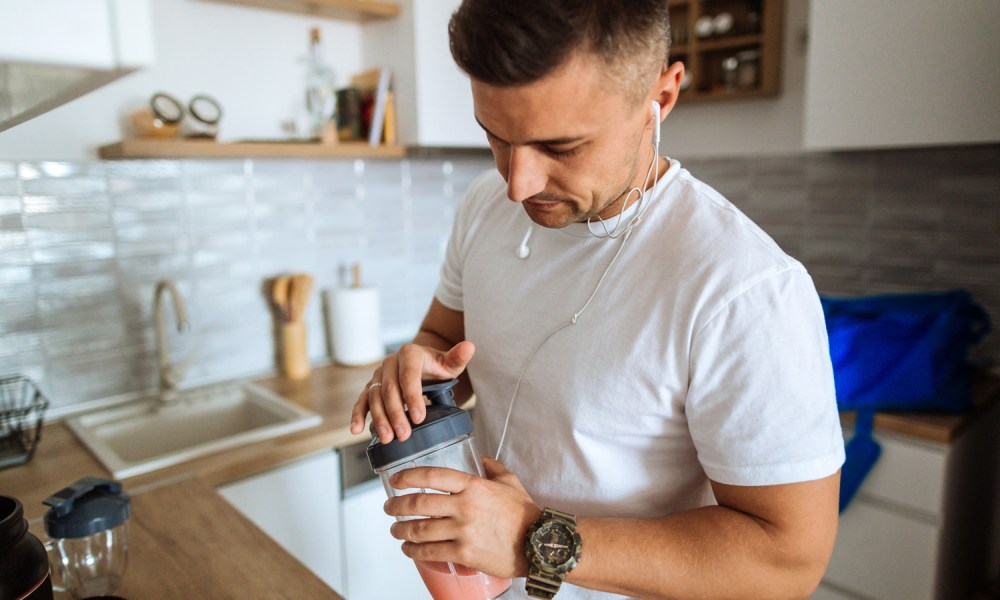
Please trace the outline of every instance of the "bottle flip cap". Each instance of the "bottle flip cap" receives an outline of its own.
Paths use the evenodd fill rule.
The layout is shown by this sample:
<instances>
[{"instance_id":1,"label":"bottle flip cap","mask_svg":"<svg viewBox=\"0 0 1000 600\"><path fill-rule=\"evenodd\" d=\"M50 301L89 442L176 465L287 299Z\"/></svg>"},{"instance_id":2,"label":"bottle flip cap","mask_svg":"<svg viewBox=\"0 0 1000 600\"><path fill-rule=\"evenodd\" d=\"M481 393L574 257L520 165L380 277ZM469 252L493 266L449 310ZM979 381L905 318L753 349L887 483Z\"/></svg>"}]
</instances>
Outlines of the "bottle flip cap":
<instances>
[{"instance_id":1,"label":"bottle flip cap","mask_svg":"<svg viewBox=\"0 0 1000 600\"><path fill-rule=\"evenodd\" d=\"M131 505L129 495L124 493L120 482L91 477L85 477L45 499L43 503L51 507L45 516L46 533L53 538L83 538L110 529L122 523L131 516Z\"/></svg>"},{"instance_id":2,"label":"bottle flip cap","mask_svg":"<svg viewBox=\"0 0 1000 600\"><path fill-rule=\"evenodd\" d=\"M411 428L411 436L404 441L395 438L384 445L373 432L373 440L366 450L372 470L376 470L404 459L418 455L443 443L471 434L473 430L472 420L468 413L455 405L452 388L457 384L458 380L430 383L423 387L423 393L430 402L426 409L426 416L421 424L414 424L407 413Z\"/></svg>"}]
</instances>

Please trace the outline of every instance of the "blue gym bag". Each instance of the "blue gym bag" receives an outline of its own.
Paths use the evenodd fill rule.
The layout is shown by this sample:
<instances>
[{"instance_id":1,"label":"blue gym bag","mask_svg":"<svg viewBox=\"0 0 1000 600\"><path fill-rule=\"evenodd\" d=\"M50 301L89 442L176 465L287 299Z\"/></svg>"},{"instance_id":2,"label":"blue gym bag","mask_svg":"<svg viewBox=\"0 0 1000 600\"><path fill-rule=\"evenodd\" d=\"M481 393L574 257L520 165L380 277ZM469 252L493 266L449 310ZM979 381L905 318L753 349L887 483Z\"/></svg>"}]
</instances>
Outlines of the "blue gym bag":
<instances>
[{"instance_id":1,"label":"blue gym bag","mask_svg":"<svg viewBox=\"0 0 1000 600\"><path fill-rule=\"evenodd\" d=\"M875 411L925 411L962 412L972 408L970 385L973 368L968 359L968 350L991 330L988 315L964 289L942 292L882 295L857 298L821 298L829 339L839 411L857 411L854 436L846 445L846 460L841 473L840 510L844 510L877 460L881 449L871 435Z\"/></svg>"}]
</instances>

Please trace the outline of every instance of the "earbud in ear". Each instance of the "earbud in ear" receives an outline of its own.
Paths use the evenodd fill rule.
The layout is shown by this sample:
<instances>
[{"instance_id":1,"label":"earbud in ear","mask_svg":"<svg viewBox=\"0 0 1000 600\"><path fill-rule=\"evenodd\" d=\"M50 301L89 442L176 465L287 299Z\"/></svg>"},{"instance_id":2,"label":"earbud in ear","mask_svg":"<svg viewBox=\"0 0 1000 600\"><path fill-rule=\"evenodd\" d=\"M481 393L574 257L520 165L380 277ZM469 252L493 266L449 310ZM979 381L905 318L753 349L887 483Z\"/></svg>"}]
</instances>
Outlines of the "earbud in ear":
<instances>
[{"instance_id":1,"label":"earbud in ear","mask_svg":"<svg viewBox=\"0 0 1000 600\"><path fill-rule=\"evenodd\" d=\"M654 145L657 149L659 147L660 137L660 127L661 123L660 114L660 106L658 102L654 100L651 104L652 104L652 108L653 116L655 120L655 126L653 142Z\"/></svg>"}]
</instances>

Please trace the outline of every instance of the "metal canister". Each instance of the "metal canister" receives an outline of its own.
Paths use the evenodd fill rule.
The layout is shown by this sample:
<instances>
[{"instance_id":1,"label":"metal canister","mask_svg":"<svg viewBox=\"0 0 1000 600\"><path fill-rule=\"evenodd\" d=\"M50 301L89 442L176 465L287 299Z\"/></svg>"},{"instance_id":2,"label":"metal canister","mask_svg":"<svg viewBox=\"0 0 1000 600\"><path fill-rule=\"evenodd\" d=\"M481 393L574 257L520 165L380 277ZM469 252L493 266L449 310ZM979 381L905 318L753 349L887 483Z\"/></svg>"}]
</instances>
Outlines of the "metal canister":
<instances>
[{"instance_id":1,"label":"metal canister","mask_svg":"<svg viewBox=\"0 0 1000 600\"><path fill-rule=\"evenodd\" d=\"M47 553L43 543L28 530L28 524L23 512L23 506L16 498L0 495L0 576L0 600L53 600L53 594Z\"/></svg>"}]
</instances>

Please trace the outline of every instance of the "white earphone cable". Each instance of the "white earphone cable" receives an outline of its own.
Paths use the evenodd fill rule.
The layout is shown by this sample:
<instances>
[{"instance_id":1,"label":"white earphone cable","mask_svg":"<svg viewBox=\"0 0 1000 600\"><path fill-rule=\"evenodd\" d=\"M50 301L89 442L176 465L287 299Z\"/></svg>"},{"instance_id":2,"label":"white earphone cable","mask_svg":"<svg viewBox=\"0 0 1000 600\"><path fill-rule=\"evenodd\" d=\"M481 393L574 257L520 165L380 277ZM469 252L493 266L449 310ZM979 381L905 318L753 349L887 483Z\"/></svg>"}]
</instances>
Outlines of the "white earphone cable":
<instances>
[{"instance_id":1,"label":"white earphone cable","mask_svg":"<svg viewBox=\"0 0 1000 600\"><path fill-rule=\"evenodd\" d=\"M588 308L602 286L610 271L620 256L632 232L632 228L630 226L624 233L621 243L616 253L606 268L590 296L582 308L573 315L570 321L564 322L549 333L535 348L528 357L517 379L506 416L500 440L494 459L499 460L508 429L514 403L523 377L535 354L557 333L566 327L577 324L578 320Z\"/></svg>"},{"instance_id":2,"label":"white earphone cable","mask_svg":"<svg viewBox=\"0 0 1000 600\"><path fill-rule=\"evenodd\" d=\"M589 307L601 288L612 268L619 258L632 233L633 229L640 221L645 209L643 203L646 199L645 191L640 188L638 202L640 207L622 232L616 232L619 223L609 233L603 219L600 221L605 228L606 235L602 236L590 232L600 239L616 239L621 236L622 240L614 256L605 269L585 304L572 316L571 320L561 324L545 336L529 355L517 378L508 408L500 438L494 458L499 461L507 434L513 409L523 377L531 363L534 356L550 339L563 329L571 325L575 325L579 319ZM644 185L648 184L650 173L654 173L653 180L653 190L657 186L659 171L658 165L659 159L658 148L654 142L654 156L645 180ZM527 240L530 235L530 229L521 245L526 245ZM638 188L636 187L629 191L629 195ZM588 219L588 230L591 223ZM619 221L622 217L619 212ZM627 198L622 211L627 203Z\"/></svg>"}]
</instances>

